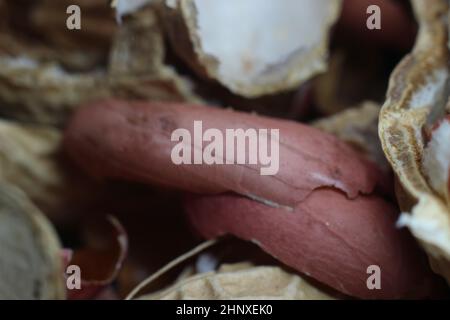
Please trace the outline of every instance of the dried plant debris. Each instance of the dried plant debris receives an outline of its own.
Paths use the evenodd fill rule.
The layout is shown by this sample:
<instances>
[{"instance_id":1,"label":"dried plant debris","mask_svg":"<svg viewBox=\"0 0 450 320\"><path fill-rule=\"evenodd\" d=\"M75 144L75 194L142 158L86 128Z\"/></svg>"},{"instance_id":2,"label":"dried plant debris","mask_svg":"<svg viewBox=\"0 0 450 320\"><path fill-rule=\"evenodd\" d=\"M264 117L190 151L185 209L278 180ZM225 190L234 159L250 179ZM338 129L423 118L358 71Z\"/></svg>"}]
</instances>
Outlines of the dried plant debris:
<instances>
[{"instance_id":1,"label":"dried plant debris","mask_svg":"<svg viewBox=\"0 0 450 320\"><path fill-rule=\"evenodd\" d=\"M381 106L375 102L367 101L354 108L350 108L327 118L322 118L312 123L313 126L324 131L334 135L350 144L365 154L379 166L385 170L389 170L389 165L384 155L378 135L378 119Z\"/></svg>"},{"instance_id":2,"label":"dried plant debris","mask_svg":"<svg viewBox=\"0 0 450 320\"><path fill-rule=\"evenodd\" d=\"M116 34L114 43L109 54L111 58L111 63L103 68L80 72L74 72L66 68L58 61L45 59L41 61L42 56L27 55L27 50L12 55L6 54L0 57L0 114L16 119L54 125L63 125L75 108L84 102L112 96L135 99L166 101L200 101L192 92L192 86L187 79L179 77L175 71L163 63L164 55L164 46L161 33L156 21L153 10L149 9L144 12L139 12L135 20L131 19L129 25L125 23L122 30ZM18 49L23 48L20 44Z\"/></svg>"},{"instance_id":3,"label":"dried plant debris","mask_svg":"<svg viewBox=\"0 0 450 320\"><path fill-rule=\"evenodd\" d=\"M391 77L387 99L380 113L379 133L385 153L396 174L401 185L398 198L405 213L401 217L398 224L409 228L428 253L433 269L444 276L450 283L450 204L448 200L448 184L443 180L448 179L448 164L449 154L448 149L449 133L445 120L442 124L449 92L448 86L449 72L448 60L449 56L446 19L448 12L448 2L443 0L414 0L413 4L420 27L414 50L398 66Z\"/></svg>"},{"instance_id":4,"label":"dried plant debris","mask_svg":"<svg viewBox=\"0 0 450 320\"><path fill-rule=\"evenodd\" d=\"M334 298L316 288L298 275L289 273L278 267L274 266L254 266L248 263L238 263L230 265L223 265L216 271L199 274L183 278L172 286L159 292L142 296L138 299L147 300L190 300L194 299L229 300L245 299L249 300L264 299L307 300L328 300Z\"/></svg>"},{"instance_id":5,"label":"dried plant debris","mask_svg":"<svg viewBox=\"0 0 450 320\"><path fill-rule=\"evenodd\" d=\"M333 0L304 0L294 1L288 0L270 1L248 0L222 0L218 1L198 0L165 1L162 9L165 26L173 47L179 56L200 75L216 80L235 93L248 97L255 97L294 88L312 76L326 69L327 48L330 28L337 18L340 11L341 1Z\"/></svg>"},{"instance_id":6,"label":"dried plant debris","mask_svg":"<svg viewBox=\"0 0 450 320\"><path fill-rule=\"evenodd\" d=\"M65 295L62 261L60 254L60 245L54 230L46 219L19 189L0 183L0 190L0 269L0 299L63 299Z\"/></svg>"}]
</instances>

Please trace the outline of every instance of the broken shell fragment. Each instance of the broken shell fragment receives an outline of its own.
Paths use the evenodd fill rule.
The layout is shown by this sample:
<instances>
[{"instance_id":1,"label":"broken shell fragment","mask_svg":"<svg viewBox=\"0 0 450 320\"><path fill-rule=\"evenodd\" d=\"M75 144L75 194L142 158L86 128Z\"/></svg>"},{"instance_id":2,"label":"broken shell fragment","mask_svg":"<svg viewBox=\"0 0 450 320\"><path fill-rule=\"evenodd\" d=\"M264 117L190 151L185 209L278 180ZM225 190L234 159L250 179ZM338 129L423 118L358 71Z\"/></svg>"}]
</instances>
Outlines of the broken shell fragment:
<instances>
[{"instance_id":1,"label":"broken shell fragment","mask_svg":"<svg viewBox=\"0 0 450 320\"><path fill-rule=\"evenodd\" d=\"M110 54L108 68L108 80L110 84L111 96L116 96L126 98L159 101L181 101L200 102L201 100L193 91L195 86L188 78L180 76L172 67L164 63L166 52L161 29L155 13L153 7L145 7L134 13L122 24L115 38Z\"/></svg>"},{"instance_id":2,"label":"broken shell fragment","mask_svg":"<svg viewBox=\"0 0 450 320\"><path fill-rule=\"evenodd\" d=\"M0 299L65 299L65 287L60 244L55 232L50 224L38 209L31 203L23 192L16 188L0 183L0 266Z\"/></svg>"},{"instance_id":3,"label":"broken shell fragment","mask_svg":"<svg viewBox=\"0 0 450 320\"><path fill-rule=\"evenodd\" d=\"M256 97L267 94L293 89L312 76L325 70L330 29L340 13L341 0L284 0L270 1L248 0L222 0L218 1L200 0L175 1L166 1L162 8L164 22L172 44L177 54L199 74L216 80L235 93L247 97Z\"/></svg>"},{"instance_id":4,"label":"broken shell fragment","mask_svg":"<svg viewBox=\"0 0 450 320\"><path fill-rule=\"evenodd\" d=\"M254 300L265 299L276 300L280 299L289 300L328 300L333 298L329 295L320 291L298 275L289 273L278 267L272 266L257 266L241 263L227 265L222 265L217 271L194 275L177 282L172 286L159 292L145 295L138 298L140 300L190 300L195 299L216 300L239 299Z\"/></svg>"},{"instance_id":5,"label":"broken shell fragment","mask_svg":"<svg viewBox=\"0 0 450 320\"><path fill-rule=\"evenodd\" d=\"M424 129L440 120L444 113L449 93L448 83L449 79L449 70L448 61L449 57L447 28L448 2L443 0L413 0L413 5L419 24L419 32L414 49L397 67L391 77L386 101L380 113L379 132L384 152L398 178L401 187L398 191L398 199L402 208L405 212L401 217L398 224L409 228L428 253L433 269L444 276L450 284L450 204L446 201L447 187L442 178L448 176L448 172L440 171L440 177L434 172L447 163L448 147L448 133L444 126L428 144L424 135ZM441 136L447 137L443 144Z\"/></svg>"},{"instance_id":6,"label":"broken shell fragment","mask_svg":"<svg viewBox=\"0 0 450 320\"><path fill-rule=\"evenodd\" d=\"M124 260L128 253L128 236L125 230L119 221L114 216L108 216L106 220L101 223L92 224L90 229L85 230L86 246L80 249L74 250L70 260L67 264L79 266L82 271L81 278L81 289L68 292L68 299L86 299L93 298L100 294L108 285L115 281L122 267Z\"/></svg>"}]
</instances>

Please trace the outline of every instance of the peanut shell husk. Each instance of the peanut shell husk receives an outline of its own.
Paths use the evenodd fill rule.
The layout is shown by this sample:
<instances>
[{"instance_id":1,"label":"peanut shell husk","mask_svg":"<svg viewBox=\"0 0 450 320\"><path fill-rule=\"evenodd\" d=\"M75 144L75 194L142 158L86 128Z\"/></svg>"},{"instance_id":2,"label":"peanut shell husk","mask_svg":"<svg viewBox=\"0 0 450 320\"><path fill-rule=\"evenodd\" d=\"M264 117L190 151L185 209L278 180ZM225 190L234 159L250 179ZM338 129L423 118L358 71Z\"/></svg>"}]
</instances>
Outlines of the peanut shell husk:
<instances>
[{"instance_id":1,"label":"peanut shell husk","mask_svg":"<svg viewBox=\"0 0 450 320\"><path fill-rule=\"evenodd\" d=\"M290 12L280 13L279 9L292 4L292 2L283 3L278 7L274 5L266 20L271 19L271 14L279 22L272 28L276 30L273 35L269 35L262 22L259 35L256 31L246 47L233 51L236 61L240 61L242 74L227 75L222 71L229 68L221 68L221 64L225 61L207 49L206 38L202 36L200 16L210 13L211 7L204 9L201 13L198 5L215 5L210 3L193 0L177 1L161 1L159 8L166 32L177 55L200 76L220 83L235 94L250 98L261 96L294 89L314 75L325 71L327 66L328 46L331 27L339 16L342 1L332 0L311 1L311 3L303 2L303 6L293 11L298 14L295 18L283 20L284 16ZM258 41L263 38L262 43L272 40L272 46L266 50L281 46L280 41L288 36L287 21L305 21L312 16L318 15L320 11L321 16L313 21L310 19L308 24L303 25L298 32L297 37L292 37L292 41L301 41L310 37L313 32L319 31L318 39L305 45L301 45L293 51L266 65L262 64L261 56L252 56L252 51L256 49L259 45ZM224 42L235 41L238 34L233 38L225 36L223 31L234 26L216 22L219 30L212 30L211 26L204 29L210 34L217 31L213 38L223 38ZM262 9L266 3L260 7L254 1L254 9L248 19L266 14L267 10ZM242 79L259 67L262 69L260 73L246 81ZM246 28L251 24L240 19L232 23ZM238 4L247 5L253 2L246 1ZM277 17L276 14L283 15L283 18ZM239 45L235 44L234 49Z\"/></svg>"},{"instance_id":2,"label":"peanut shell husk","mask_svg":"<svg viewBox=\"0 0 450 320\"><path fill-rule=\"evenodd\" d=\"M412 2L420 27L415 46L411 54L407 55L396 68L391 77L386 101L383 106L380 114L379 133L384 152L398 178L397 193L401 208L405 212L398 221L399 226L407 226L427 252L433 269L450 281L450 207L439 194L440 192L430 187L430 182L422 165L426 143L423 131L430 121L434 122L437 115L442 114L448 95L448 86L449 70L448 65L449 53L447 45L448 38L446 18L448 14L448 2L440 0L416 0Z\"/></svg>"},{"instance_id":3,"label":"peanut shell husk","mask_svg":"<svg viewBox=\"0 0 450 320\"><path fill-rule=\"evenodd\" d=\"M0 252L0 299L65 299L65 287L60 244L54 229L45 217L31 202L21 190L0 182Z\"/></svg>"},{"instance_id":4,"label":"peanut shell husk","mask_svg":"<svg viewBox=\"0 0 450 320\"><path fill-rule=\"evenodd\" d=\"M334 298L316 288L300 276L292 273L287 272L279 267L273 266L254 266L248 263L224 264L216 271L193 275L179 281L170 287L155 293L145 295L137 298L141 300L193 300L236 300L240 299L249 300L276 300L280 299L285 300L330 300Z\"/></svg>"}]
</instances>

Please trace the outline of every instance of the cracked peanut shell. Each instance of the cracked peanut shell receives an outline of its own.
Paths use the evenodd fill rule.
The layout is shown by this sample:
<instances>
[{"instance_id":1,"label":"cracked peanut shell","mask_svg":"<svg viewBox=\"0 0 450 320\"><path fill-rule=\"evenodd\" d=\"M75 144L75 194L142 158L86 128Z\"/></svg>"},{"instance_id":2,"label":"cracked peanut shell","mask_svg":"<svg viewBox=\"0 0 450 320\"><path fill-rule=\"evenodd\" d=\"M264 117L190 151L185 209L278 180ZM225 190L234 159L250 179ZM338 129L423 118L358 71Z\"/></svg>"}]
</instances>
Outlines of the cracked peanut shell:
<instances>
[{"instance_id":1,"label":"cracked peanut shell","mask_svg":"<svg viewBox=\"0 0 450 320\"><path fill-rule=\"evenodd\" d=\"M0 266L0 299L65 299L65 287L60 244L55 232L50 224L38 209L31 203L23 192L2 182L0 188Z\"/></svg>"},{"instance_id":2,"label":"cracked peanut shell","mask_svg":"<svg viewBox=\"0 0 450 320\"><path fill-rule=\"evenodd\" d=\"M200 0L162 1L161 10L164 24L175 52L199 75L217 81L236 94L251 98L293 89L314 75L326 70L328 51L328 44L330 28L338 18L342 2L337 0L286 0L270 1L248 0L222 0L216 1Z\"/></svg>"},{"instance_id":3,"label":"cracked peanut shell","mask_svg":"<svg viewBox=\"0 0 450 320\"><path fill-rule=\"evenodd\" d=\"M435 190L428 171L424 166L423 161L427 156L427 140L423 132L431 124L435 123L444 113L449 91L448 87L449 71L448 61L449 57L447 28L448 2L441 0L414 0L413 5L420 28L414 49L396 68L391 77L386 101L380 113L379 134L385 154L398 178L397 195L400 205L405 212L401 217L398 224L409 228L427 252L433 269L450 281L450 204L442 195L443 190Z\"/></svg>"}]
</instances>

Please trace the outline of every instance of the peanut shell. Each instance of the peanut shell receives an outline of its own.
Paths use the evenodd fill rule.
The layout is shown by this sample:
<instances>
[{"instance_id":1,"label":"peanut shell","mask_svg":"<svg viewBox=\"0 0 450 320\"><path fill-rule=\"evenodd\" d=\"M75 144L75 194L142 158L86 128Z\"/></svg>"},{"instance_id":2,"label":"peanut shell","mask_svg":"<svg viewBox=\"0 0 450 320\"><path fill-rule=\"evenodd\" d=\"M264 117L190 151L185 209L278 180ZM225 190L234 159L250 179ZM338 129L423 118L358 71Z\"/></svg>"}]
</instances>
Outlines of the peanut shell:
<instances>
[{"instance_id":1,"label":"peanut shell","mask_svg":"<svg viewBox=\"0 0 450 320\"><path fill-rule=\"evenodd\" d=\"M236 94L251 98L293 89L314 75L326 70L327 49L330 29L339 15L342 1L334 0L282 0L270 2L247 0L229 1L177 0L175 1L166 1L160 6L165 27L176 53L199 75L217 81Z\"/></svg>"},{"instance_id":2,"label":"peanut shell","mask_svg":"<svg viewBox=\"0 0 450 320\"><path fill-rule=\"evenodd\" d=\"M426 140L422 132L430 121L435 122L444 111L449 91L448 87L449 71L448 61L449 57L447 28L448 2L441 0L414 0L412 2L420 28L413 52L405 57L392 74L386 100L380 113L379 134L385 154L398 178L398 198L404 213L399 220L398 225L408 227L427 252L433 269L450 281L450 204L441 196L442 192L437 191L432 188L422 163L426 146Z\"/></svg>"},{"instance_id":3,"label":"peanut shell","mask_svg":"<svg viewBox=\"0 0 450 320\"><path fill-rule=\"evenodd\" d=\"M0 253L0 280L0 299L65 299L64 269L63 269L60 243L52 226L37 208L31 203L23 192L16 188L0 183Z\"/></svg>"},{"instance_id":4,"label":"peanut shell","mask_svg":"<svg viewBox=\"0 0 450 320\"><path fill-rule=\"evenodd\" d=\"M159 292L146 295L139 297L140 300L190 300L194 299L219 300L235 300L239 299L248 300L275 300L279 299L288 300L327 300L334 299L329 295L322 292L310 284L299 275L291 274L278 267L264 266L255 266L240 263L242 264L222 265L217 271L191 276L176 283L172 286Z\"/></svg>"}]
</instances>

